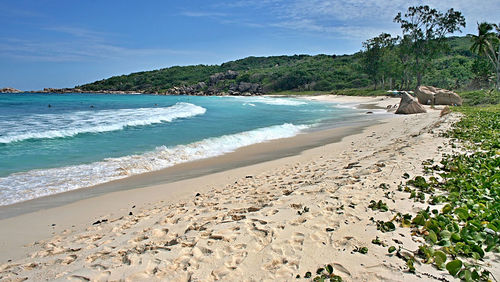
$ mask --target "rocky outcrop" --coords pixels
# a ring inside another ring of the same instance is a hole
[[[44,88],[43,90],[35,91],[29,91],[32,93],[54,93],[58,94],[73,93],[89,93],[110,94],[146,94],[146,91],[129,91],[107,90],[84,90],[77,88],[60,88],[62,89],[54,88]],[[148,93],[147,94],[157,94],[159,93]]]
[[[201,82],[195,85],[187,86],[180,86],[171,88],[166,91],[165,95],[185,95],[208,96],[214,96],[237,95],[249,96],[254,95],[262,95],[262,88],[260,84],[243,82],[231,84],[228,90],[224,90],[223,88],[219,88],[215,85],[207,86],[205,82]]]
[[[19,93],[24,92],[20,90],[13,88],[7,87],[5,88],[0,89],[0,93]]]
[[[455,105],[462,106],[462,100],[460,96],[454,92],[444,89],[434,87],[430,86],[420,86],[415,90],[415,94],[419,102],[419,103],[427,105]]]
[[[210,83],[213,84],[214,84],[221,80],[230,79],[235,79],[238,75],[239,73],[236,71],[229,70],[224,73],[216,73],[210,76],[209,79]]]
[[[228,86],[228,82],[224,81],[236,79],[239,73],[235,71],[229,70],[228,71],[214,74],[209,77],[208,82],[200,82],[196,84],[187,86],[178,86],[170,88],[163,94],[168,95],[186,95],[209,96],[239,95],[245,96],[258,95],[263,95],[263,90],[261,85],[257,83],[244,82],[232,83]]]
[[[251,94],[262,93],[262,89],[261,85],[257,83],[241,82],[239,83],[234,83],[230,85],[229,90],[230,94],[233,95],[239,95],[239,93],[243,93],[247,92]]]
[[[413,97],[406,92],[403,92],[399,106],[395,113],[398,114],[408,114],[425,113],[426,111],[420,103]]]

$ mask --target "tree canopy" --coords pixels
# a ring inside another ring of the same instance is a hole
[[[475,53],[481,56],[487,57],[495,73],[496,80],[495,81],[496,88],[498,89],[500,85],[500,23],[499,25],[483,22],[478,24],[478,34],[476,35],[468,34],[471,38],[472,44],[470,50]]]
[[[413,58],[412,68],[417,78],[417,86],[421,85],[423,76],[430,67],[432,62],[446,47],[445,36],[461,30],[461,27],[466,27],[465,19],[461,12],[450,9],[444,13],[425,5],[426,6],[409,7],[404,16],[400,11],[393,20],[397,23],[400,23],[403,34],[410,44],[409,51]]]

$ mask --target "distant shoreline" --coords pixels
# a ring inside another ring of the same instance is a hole
[[[255,94],[244,94],[244,93],[236,95],[235,94],[221,93],[216,95],[210,94],[202,94],[198,95],[188,94],[163,93],[157,92],[153,93],[138,91],[122,91],[106,90],[90,91],[86,91],[78,89],[51,89],[49,90],[44,90],[24,91],[20,90],[11,92],[0,91],[0,94],[115,94],[138,95],[164,95],[166,96],[171,95],[194,96],[260,96],[267,95],[263,93]]]

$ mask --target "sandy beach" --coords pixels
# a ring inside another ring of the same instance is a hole
[[[422,239],[413,239],[409,228],[398,228],[395,232],[381,233],[373,220],[390,220],[397,212],[414,214],[426,205],[408,199],[408,194],[397,190],[405,172],[412,176],[422,173],[422,161],[429,159],[438,160],[442,153],[451,150],[441,136],[459,116],[452,114],[440,117],[440,109],[427,109],[428,113],[413,115],[396,115],[350,131],[346,128],[313,134],[318,146],[306,147],[297,154],[291,151],[285,157],[245,162],[258,152],[262,154],[312,140],[306,135],[255,145],[222,157],[188,164],[178,169],[204,171],[172,182],[148,184],[148,174],[120,182],[131,184],[130,189],[113,191],[6,218],[0,220],[0,281],[43,280],[118,281],[287,281],[330,263],[345,281],[405,281],[445,279],[454,280],[451,276],[428,265],[418,265],[416,274],[407,273],[404,261],[387,253],[387,248],[370,243],[377,237],[387,245],[401,245],[406,250],[415,251]],[[383,97],[312,96],[307,99],[347,103],[369,109],[382,109],[398,103],[399,99]],[[384,200],[390,209],[386,213],[367,208],[371,200]],[[500,277],[499,263],[485,266],[495,277]],[[216,171],[205,169],[213,163],[232,163]],[[367,255],[353,251],[360,247],[368,247]]]

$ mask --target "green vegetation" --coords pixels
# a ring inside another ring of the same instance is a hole
[[[417,86],[422,85],[423,75],[430,69],[432,69],[432,61],[448,48],[445,39],[445,35],[460,31],[461,27],[465,27],[465,19],[460,12],[450,9],[445,13],[443,13],[426,5],[425,6],[409,7],[407,12],[403,15],[401,12],[396,15],[394,22],[400,23],[403,34],[403,38],[400,45],[405,53],[409,55],[408,63],[404,65],[405,69],[414,73],[417,79]]]
[[[211,66],[203,65],[180,67],[179,66],[152,71],[135,73],[128,75],[119,76],[76,87],[86,91],[112,90],[123,91],[165,92],[171,87],[193,85],[199,82],[209,83],[211,75],[232,70],[240,74],[234,79],[227,79],[219,81],[215,87],[222,90],[227,90],[232,83],[247,82],[261,84],[265,93],[285,91],[328,91],[334,89],[338,89],[364,87],[370,84],[365,75],[359,73],[359,54],[340,56],[319,55],[313,56],[305,55],[262,57],[252,57]]]
[[[456,147],[457,142],[469,152],[444,155],[439,165],[429,160],[424,162],[425,170],[431,176],[418,176],[411,180],[408,180],[406,184],[419,190],[430,205],[408,221],[404,221],[410,215],[397,216],[392,220],[401,221],[401,226],[413,228],[415,236],[423,236],[427,242],[420,246],[416,256],[425,263],[432,264],[439,269],[445,269],[453,276],[468,281],[488,280],[491,274],[480,265],[487,252],[500,252],[500,115],[500,105],[484,107],[467,107],[457,108],[464,116],[446,136],[450,138],[450,146]],[[403,258],[407,263],[410,272],[415,272],[413,261],[417,258]],[[388,232],[383,228],[388,222],[376,222],[382,232]],[[395,247],[389,247],[389,253],[396,251]],[[439,203],[441,208],[432,208]],[[412,191],[407,186],[404,191]],[[440,180],[436,179],[439,174]]]
[[[382,200],[380,200],[377,202],[373,200],[369,202],[371,203],[369,204],[371,205],[367,206],[373,210],[379,210],[383,212],[388,211],[388,207],[386,203],[382,202]]]
[[[500,91],[495,91],[491,89],[489,90],[484,90],[466,91],[462,91],[457,93],[463,98],[464,104],[465,105],[473,106],[480,105],[493,105],[500,104]]]
[[[495,83],[496,87],[494,88],[498,89],[500,85],[500,25],[492,24],[485,22],[478,24],[478,35],[469,35],[473,41],[473,45],[472,45],[470,50],[482,56],[486,57],[489,61],[491,68],[494,70],[496,78]],[[496,33],[492,31],[495,29]]]
[[[326,93],[332,93],[342,95],[383,95],[388,94],[381,88],[390,88],[389,78],[385,79],[386,83],[378,90],[373,93],[373,83],[363,69],[362,63],[363,53],[359,52],[352,55],[335,56],[329,55],[318,55],[314,56],[306,55],[262,57],[250,57],[217,65],[177,66],[158,70],[134,73],[133,74],[117,76],[76,87],[86,91],[100,91],[104,90],[125,91],[140,91],[148,93],[164,93],[169,89],[176,86],[188,86],[202,82],[209,83],[211,75],[232,70],[239,73],[235,79],[227,79],[218,81],[215,87],[224,91],[228,89],[232,83],[247,82],[260,84],[264,92],[288,95]],[[481,74],[480,69],[475,73],[472,67],[477,58],[470,50],[471,43],[469,38],[463,37],[453,37],[446,39],[450,47],[450,51],[439,55],[432,63],[431,71],[427,72],[423,77],[423,83],[449,89],[465,88],[476,84]],[[407,83],[402,83],[393,78],[391,87],[406,88],[413,88],[416,82],[408,78]]]
[[[322,282],[325,281],[338,282],[342,282],[343,280],[341,277],[335,274],[332,265],[328,264],[324,268],[322,267],[317,269],[316,272],[316,276],[311,280],[314,281]],[[304,278],[308,279],[312,278],[312,273],[309,271],[305,273]],[[296,278],[301,278],[300,275],[297,275]]]

